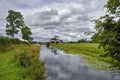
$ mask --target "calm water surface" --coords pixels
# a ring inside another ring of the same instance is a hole
[[[108,73],[103,72],[101,71],[102,72],[97,72],[90,70],[86,64],[81,62],[81,57],[79,55],[67,54],[66,54],[62,51],[58,49],[52,48],[53,47],[48,48],[44,45],[42,45],[41,48],[40,54],[40,58],[45,64],[45,66],[48,77],[46,80],[120,80],[120,77],[116,75],[115,77],[112,76]]]

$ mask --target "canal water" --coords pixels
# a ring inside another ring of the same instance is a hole
[[[102,71],[97,72],[89,69],[87,65],[81,61],[81,57],[78,55],[68,54],[64,53],[64,51],[57,49],[56,49],[52,47],[47,48],[45,45],[43,45],[41,46],[40,55],[40,60],[44,62],[46,71],[48,76],[46,80],[120,80],[120,77],[118,76],[112,77],[114,76],[112,76],[108,73],[102,72]]]

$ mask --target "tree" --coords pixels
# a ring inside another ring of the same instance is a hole
[[[14,38],[14,36],[16,33],[17,35],[20,29],[22,33],[22,39],[26,40],[30,42],[34,39],[29,36],[32,34],[31,29],[27,27],[24,23],[24,20],[22,19],[24,19],[22,14],[19,12],[17,12],[13,10],[9,10],[8,13],[8,15],[6,19],[7,20],[6,29],[6,34]]]
[[[108,0],[106,5],[104,6],[107,8],[107,12],[105,16],[100,17],[99,19],[95,20],[95,28],[97,31],[97,32],[93,38],[97,38],[100,42],[100,46],[102,46],[104,48],[105,52],[105,56],[108,56],[112,58],[113,66],[118,68],[119,70],[120,68],[120,15],[119,17],[120,13],[120,1],[118,0]]]
[[[99,43],[101,41],[98,39],[98,35],[96,34],[95,34],[91,37],[91,41],[95,43]]]
[[[22,35],[22,39],[27,40],[29,42],[30,42],[34,39],[29,36],[32,34],[31,29],[26,26],[25,26],[21,28]]]
[[[6,29],[6,34],[14,38],[14,35],[17,34],[18,34],[19,30],[20,27],[24,26],[23,15],[22,16],[20,12],[17,12],[13,10],[9,10],[8,13],[8,15],[6,19],[7,20]]]
[[[60,42],[59,37],[60,36],[54,36],[51,40],[52,43],[56,43]]]
[[[108,12],[111,14],[116,15],[114,16],[119,16],[120,14],[120,1],[118,0],[108,0],[106,5],[104,6],[106,7]]]

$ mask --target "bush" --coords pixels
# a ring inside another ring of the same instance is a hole
[[[16,38],[12,39],[14,38],[3,37],[5,36],[0,36],[0,52],[5,52],[10,50],[14,48],[10,45],[17,44],[28,44],[28,43],[20,40]]]
[[[29,72],[32,78],[32,80],[45,80],[46,76],[44,66],[43,68],[44,64],[41,62],[34,62],[29,69]]]
[[[45,69],[44,68],[44,64],[43,63],[39,61],[39,46],[35,45],[27,45],[27,47],[25,47],[26,45],[25,46],[21,46],[20,49],[16,50],[16,52],[14,56],[14,58],[17,63],[18,64],[23,67],[27,69],[28,72],[32,79],[33,80],[45,80],[46,76]]]
[[[30,66],[32,62],[30,57],[28,53],[28,50],[24,48],[23,49],[17,50],[14,56],[15,62],[16,60],[18,64],[19,63],[21,66],[26,67]]]
[[[31,65],[30,57],[27,55],[23,53],[24,54],[21,54],[19,61],[20,59],[20,65],[25,66],[23,67],[27,67]]]

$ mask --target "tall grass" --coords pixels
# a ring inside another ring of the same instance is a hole
[[[40,63],[39,57],[39,55],[40,45],[38,44],[29,44],[23,41],[21,41],[18,39],[14,39],[6,37],[0,37],[0,80],[45,80],[46,76],[46,74],[44,69],[44,65],[41,61]]]
[[[12,39],[14,38],[3,37],[5,36],[0,36],[0,52],[5,52],[10,50],[14,48],[12,45],[15,44],[28,44],[28,43],[20,40],[16,38]]]
[[[27,71],[24,67],[20,66],[18,66],[16,62],[14,60],[14,54],[15,52],[13,48],[12,50],[10,50],[4,53],[5,52],[0,53],[0,80],[32,80]],[[14,48],[17,48],[15,45]]]
[[[15,54],[14,57],[15,60],[18,64],[19,65],[27,69],[28,72],[32,79],[33,80],[45,80],[46,76],[45,69],[44,68],[44,64],[43,63],[39,61],[39,50],[40,46],[36,44],[37,45],[33,44],[35,45],[31,44],[33,45],[29,45],[22,47],[22,46],[18,49],[17,49]]]

